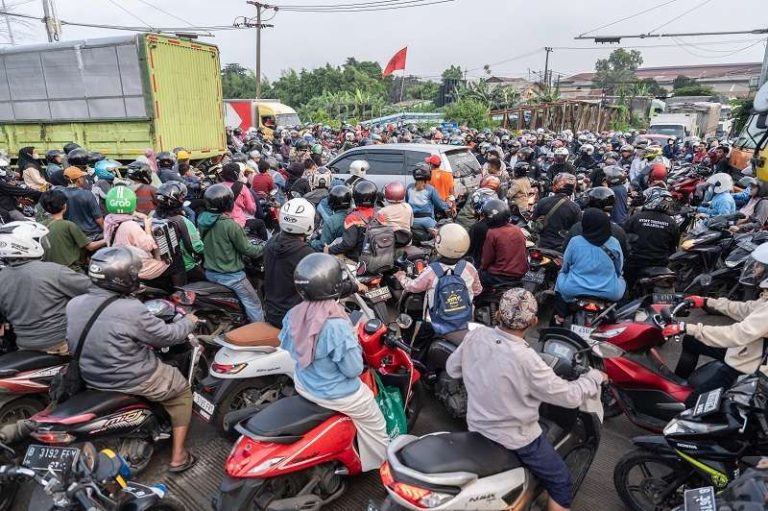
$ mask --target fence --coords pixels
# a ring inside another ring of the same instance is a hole
[[[513,129],[533,129],[544,128],[556,131],[570,129],[574,131],[589,130],[594,132],[607,131],[614,122],[626,121],[626,112],[623,108],[613,105],[605,105],[598,101],[570,101],[566,100],[552,103],[522,106],[516,108],[491,111],[490,116],[495,120],[500,121],[504,128]]]

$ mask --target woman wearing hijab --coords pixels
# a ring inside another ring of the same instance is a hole
[[[620,300],[625,292],[626,284],[622,276],[623,256],[620,244],[611,234],[610,218],[602,211],[596,208],[588,208],[584,213],[582,219],[582,234],[571,239],[564,254],[563,265],[554,288],[558,294],[558,316],[555,321],[561,321],[567,312],[567,304],[573,302],[578,296],[587,296],[613,302]]]
[[[42,173],[38,155],[35,150],[35,147],[25,147],[20,149],[18,155],[18,169],[21,171],[24,183],[30,188],[42,192],[46,191],[50,186],[46,179]]]
[[[297,265],[294,274],[294,284],[299,295],[303,301],[291,309],[283,320],[283,326],[279,336],[282,348],[288,351],[295,363],[294,382],[297,393],[306,399],[328,409],[340,412],[351,418],[357,430],[357,440],[363,471],[377,469],[385,458],[388,439],[385,420],[374,399],[373,391],[362,382],[360,376],[364,368],[361,348],[352,324],[338,301],[349,281],[345,281],[339,261],[331,255],[316,253],[304,257]]]

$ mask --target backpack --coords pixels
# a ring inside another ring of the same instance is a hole
[[[364,216],[358,215],[365,223],[365,232],[359,262],[362,263],[366,274],[378,274],[385,270],[393,268],[395,259],[395,239],[394,230],[391,226],[383,224],[378,220],[375,217],[366,222]]]
[[[460,260],[453,269],[444,270],[439,261],[429,264],[437,278],[434,294],[433,304],[429,310],[433,329],[437,335],[443,335],[467,328],[468,323],[472,320],[472,299],[465,281],[461,276],[467,264],[465,260]]]

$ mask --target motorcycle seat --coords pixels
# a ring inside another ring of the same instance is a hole
[[[203,295],[218,294],[234,294],[234,291],[227,287],[214,282],[203,281],[190,283],[179,288],[181,291],[191,291],[197,294]]]
[[[18,350],[0,356],[0,377],[6,377],[14,375],[21,372],[67,364],[70,358],[63,356],[53,355],[42,352],[27,350]]]
[[[131,406],[146,404],[145,400],[137,396],[122,393],[92,389],[88,389],[83,392],[77,394],[70,399],[59,404],[51,411],[43,411],[33,416],[32,420],[38,423],[49,424],[76,424],[89,421],[96,417]]]
[[[338,413],[322,407],[298,395],[294,395],[279,400],[271,404],[236,427],[239,432],[247,436],[265,438],[277,443],[292,443],[300,439],[303,435]]]
[[[416,247],[412,245],[407,245],[409,246],[404,247],[404,254],[407,260],[412,261],[423,259],[427,259],[429,255],[429,252],[423,249]]]
[[[665,276],[675,276],[675,273],[670,269],[666,267],[648,267],[642,269],[639,273],[639,277],[650,278]]]
[[[406,466],[421,473],[430,474],[461,472],[466,472],[474,474],[481,478],[505,472],[522,466],[521,461],[515,453],[508,449],[476,432],[459,432],[453,433],[428,435],[405,446],[398,454],[400,461]]]
[[[258,322],[248,324],[230,331],[224,334],[225,341],[230,344],[243,347],[254,347],[263,346],[276,348],[280,346],[280,341],[278,337],[280,330],[265,322]]]

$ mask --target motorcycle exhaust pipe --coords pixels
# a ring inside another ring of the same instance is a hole
[[[6,424],[0,428],[0,442],[11,444],[28,438],[33,428],[33,422],[27,419],[23,419],[14,423]]]

